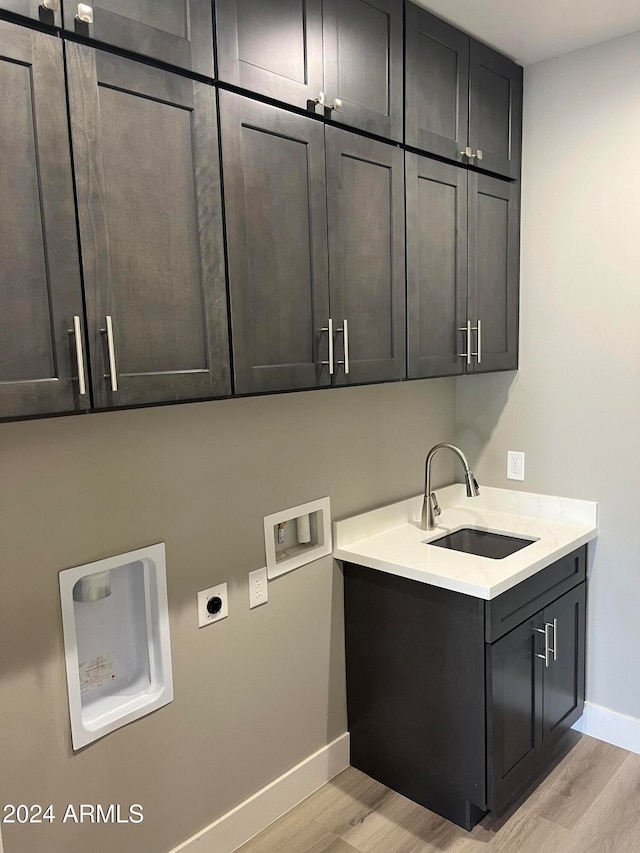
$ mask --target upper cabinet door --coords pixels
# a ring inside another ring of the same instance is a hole
[[[73,0],[67,0],[64,4],[64,27],[68,30],[95,40],[209,77],[213,77],[213,32],[211,0],[97,0],[90,4],[79,4]]]
[[[58,27],[62,26],[61,4],[61,0],[0,0],[0,10],[23,16],[39,22],[45,24]]]
[[[69,94],[83,265],[91,349],[95,404],[99,407],[206,398],[230,393],[229,362],[215,94],[213,87],[75,43],[68,43]]]
[[[472,364],[466,367],[468,372],[485,372],[518,369],[519,267],[519,185],[469,171],[469,200],[468,233],[469,259],[468,269],[469,311],[468,317],[474,330]]]
[[[335,104],[334,109],[326,108],[331,119],[396,141],[403,141],[403,0],[324,0],[325,91],[329,105]],[[342,105],[335,103],[338,98]]]
[[[406,144],[455,161],[467,162],[464,154],[468,138],[468,101],[469,37],[460,31],[412,4],[406,5],[406,109],[405,114]]]
[[[336,332],[336,359],[334,379],[338,384],[359,383],[398,379],[405,377],[405,277],[404,172],[403,153],[400,148],[365,138],[331,127],[326,127],[327,191],[331,314]]]
[[[319,121],[221,91],[221,123],[235,380],[236,392],[243,393],[304,388],[330,384],[329,318],[324,127]]]
[[[475,156],[483,158],[474,163],[484,169],[514,179],[519,177],[521,156],[523,72],[521,67],[502,55],[471,39],[470,59],[469,144]]]
[[[465,351],[466,337],[460,330],[466,328],[467,316],[467,171],[454,165],[406,153],[407,247],[408,377],[415,378],[463,374],[466,361],[459,355]]]
[[[60,39],[15,25],[0,21],[0,86],[4,105],[0,135],[0,345],[0,418],[88,409],[90,403],[85,368],[83,307],[67,123],[62,46]]]
[[[309,101],[314,101],[323,88],[322,29],[322,0],[216,0],[216,20],[218,75],[221,80],[260,94],[306,109]]]

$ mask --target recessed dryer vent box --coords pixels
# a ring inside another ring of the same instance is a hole
[[[272,579],[332,553],[331,532],[330,501],[329,496],[264,517],[265,547],[268,579]]]
[[[120,727],[149,713],[172,701],[173,692],[166,582],[165,547],[163,543],[60,572],[59,576],[70,714],[73,748],[77,750]]]

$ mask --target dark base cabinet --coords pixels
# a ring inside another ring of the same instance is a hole
[[[396,791],[470,831],[490,809],[500,811],[528,787],[564,745],[563,736],[582,714],[584,699],[585,602],[585,546],[493,600],[486,601],[351,564],[344,565],[348,719],[351,742],[351,764]]]

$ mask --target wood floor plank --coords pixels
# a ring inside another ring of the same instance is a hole
[[[594,802],[602,793],[604,781],[612,778],[630,754],[624,750],[592,738],[584,737],[575,747],[565,760],[552,771],[542,784],[528,799],[525,807],[532,812],[565,828],[572,828],[592,806]]]

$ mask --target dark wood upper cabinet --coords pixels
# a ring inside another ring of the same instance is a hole
[[[215,91],[211,86],[74,43],[67,43],[70,109],[95,406],[104,407],[204,398],[230,393],[226,294],[224,270]]]
[[[405,144],[424,151],[513,179],[519,178],[521,153],[523,72],[519,65],[413,4],[406,3],[406,67]]]
[[[0,11],[22,16],[35,21],[52,26],[60,27],[62,25],[61,4],[61,0],[26,0],[0,0]]]
[[[519,185],[469,171],[468,235],[468,317],[473,329],[471,340],[473,356],[467,367],[468,372],[485,372],[517,369],[518,363],[519,279]]]
[[[76,0],[67,0],[64,4],[64,26],[67,30],[103,43],[212,78],[214,73],[213,54],[213,26],[211,0],[95,0],[81,10]]]
[[[235,383],[237,393],[316,387],[330,383],[328,322],[329,316],[324,128],[320,122],[226,92],[220,92],[221,125]]]
[[[90,406],[88,380],[84,369],[77,370],[85,360],[83,307],[67,123],[62,43],[58,38],[0,20],[0,85],[4,105],[0,145],[0,350],[0,418],[83,410]]]
[[[459,162],[465,162],[463,152],[468,143],[468,105],[469,37],[454,27],[409,2],[406,6],[406,89],[405,123],[407,144],[425,151]]]
[[[519,178],[521,155],[523,69],[504,56],[482,44],[471,39],[470,48],[469,142],[472,152],[482,151],[482,160],[474,160],[474,164],[486,170],[514,179]]]
[[[467,325],[467,171],[454,165],[407,153],[406,158],[408,370],[408,378],[455,375],[465,372],[465,360],[459,356],[467,339],[459,330]]]
[[[339,384],[371,382],[404,378],[405,372],[405,254],[403,152],[399,148],[351,134],[333,127],[326,127],[327,195],[329,237],[330,311],[336,329],[342,329],[336,337],[334,381]]]
[[[517,184],[407,152],[407,248],[408,376],[414,378],[517,369],[518,363],[519,270],[519,188]]]
[[[323,89],[322,23],[322,0],[217,0],[216,7],[218,76],[224,81],[254,92],[306,109],[309,101],[313,101]]]
[[[332,120],[362,129],[386,138],[402,142],[403,88],[403,11],[402,0],[324,0],[324,29],[325,89],[330,105],[341,100],[341,108],[328,111]]]
[[[321,109],[313,103],[322,93],[327,115],[334,121],[402,142],[403,76],[403,0],[255,0],[218,0],[216,7],[218,70],[220,79],[248,90],[305,109]]]

